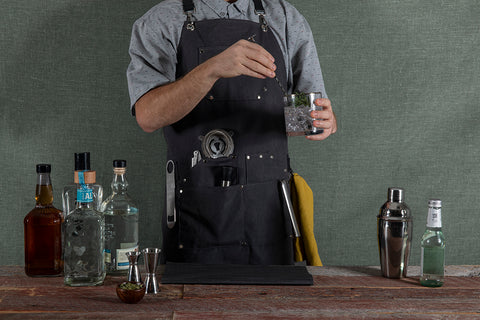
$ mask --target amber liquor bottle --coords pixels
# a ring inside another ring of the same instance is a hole
[[[62,228],[63,218],[62,211],[57,209],[53,205],[53,191],[50,178],[51,164],[37,164],[36,169],[37,175],[36,196],[35,194],[36,203],[35,208],[28,213],[24,219],[24,238],[25,260],[25,271],[28,276],[57,276],[61,275],[63,271],[62,242]]]

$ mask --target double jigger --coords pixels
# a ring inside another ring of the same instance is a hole
[[[156,294],[160,292],[158,281],[156,275],[156,271],[159,255],[161,253],[161,249],[155,248],[146,248],[141,251],[143,252],[135,251],[131,251],[126,253],[129,263],[128,276],[127,281],[132,282],[141,283],[141,274],[138,267],[138,260],[142,252],[143,253],[146,272],[145,283],[145,294]]]

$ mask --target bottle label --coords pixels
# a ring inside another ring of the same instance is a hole
[[[434,208],[430,207],[428,210],[427,225],[427,227],[436,228],[440,228],[442,227],[441,214],[441,208]]]
[[[79,172],[78,175],[80,188],[77,189],[77,200],[78,202],[87,203],[93,202],[93,190],[86,185],[85,183],[84,174],[83,172]]]

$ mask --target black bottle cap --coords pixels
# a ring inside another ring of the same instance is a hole
[[[126,160],[114,160],[113,163],[113,167],[116,168],[125,168],[126,166]]]
[[[39,173],[50,173],[51,171],[51,165],[49,164],[37,164],[36,167],[36,172]]]
[[[88,152],[84,152],[82,153],[75,153],[75,171],[85,171],[83,170],[89,171],[90,169],[90,153]]]

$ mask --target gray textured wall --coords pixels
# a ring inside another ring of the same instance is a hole
[[[315,193],[315,229],[322,259],[327,265],[378,265],[376,238],[376,216],[390,186],[400,186],[406,189],[406,200],[413,212],[415,225],[411,264],[418,264],[420,260],[419,240],[425,226],[427,201],[431,196],[444,200],[443,219],[447,242],[447,264],[479,264],[477,201],[480,184],[478,157],[480,146],[480,23],[480,2],[473,0],[440,1],[350,0],[305,1],[291,0],[293,4],[306,16],[314,32],[328,93],[333,103],[339,122],[339,132],[324,142],[314,143],[299,137],[289,139],[294,170],[306,178]],[[130,115],[125,73],[129,58],[127,52],[132,22],[157,2],[153,0],[124,1],[17,0],[0,2],[0,83],[2,116],[0,150],[0,186],[2,223],[0,227],[0,264],[23,264],[23,218],[33,206],[36,179],[35,163],[51,162],[56,206],[61,207],[60,190],[73,179],[73,152],[90,151],[99,182],[109,191],[111,176],[111,161],[116,158],[127,158],[131,194],[138,202],[141,212],[141,246],[160,246],[160,209],[163,205],[163,174],[165,147],[161,133],[144,134]]]

